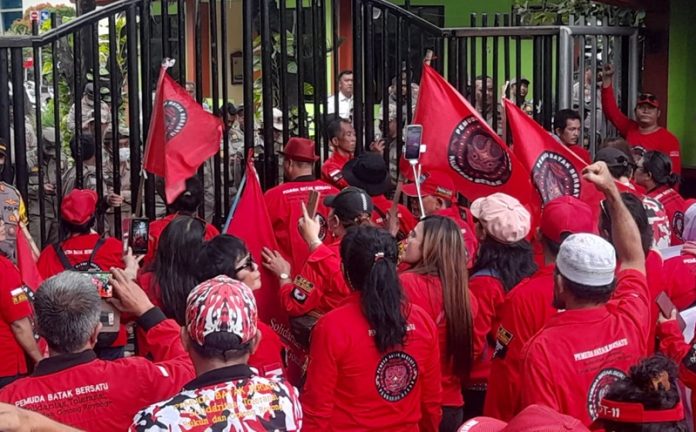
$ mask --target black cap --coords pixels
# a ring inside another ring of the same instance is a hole
[[[382,156],[376,153],[370,152],[363,152],[358,157],[347,162],[342,170],[343,175],[348,184],[364,190],[371,196],[375,196],[382,195],[388,192],[391,187],[391,181],[387,167]]]
[[[331,195],[324,198],[324,205],[333,208],[336,214],[340,219],[351,220],[363,214],[371,214],[373,210],[373,204],[370,196],[363,190],[356,187],[349,186],[340,191],[337,195]]]
[[[595,162],[602,161],[606,163],[608,167],[626,167],[634,165],[631,157],[624,152],[616,148],[612,147],[607,147],[598,151],[595,156]]]

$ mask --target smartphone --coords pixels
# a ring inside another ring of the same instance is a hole
[[[663,291],[656,297],[656,302],[660,311],[663,316],[667,318],[671,317],[672,311],[676,309],[676,307],[673,303],[668,295]],[[682,332],[686,328],[686,324],[684,320],[678,312],[677,315],[677,321]]]
[[[313,219],[316,214],[319,201],[319,197],[320,193],[314,189],[309,192],[309,196],[307,206],[307,210],[309,217]]]
[[[404,147],[404,158],[407,160],[418,160],[419,158],[422,139],[422,125],[406,125],[406,135]]]
[[[134,255],[142,255],[147,254],[149,241],[149,220],[142,218],[134,218],[131,220],[128,240],[128,244],[131,248]]]
[[[93,283],[96,287],[98,291],[101,298],[109,298],[113,297],[113,288],[110,282],[111,273],[107,272],[92,272],[88,274],[92,277]]]

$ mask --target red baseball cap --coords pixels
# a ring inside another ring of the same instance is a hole
[[[456,198],[456,193],[454,184],[450,177],[446,174],[438,171],[430,171],[430,172],[422,174],[419,179],[420,187],[422,196],[435,196],[452,201]],[[403,186],[402,191],[404,194],[410,197],[417,197],[417,189],[415,183],[410,183]]]
[[[576,432],[589,432],[588,428],[584,426],[580,420],[574,418],[557,412],[548,407],[541,405],[530,405],[522,411],[507,424],[500,420],[487,417],[477,417],[466,422],[458,429],[458,432],[555,432],[561,431]]]
[[[556,243],[561,243],[563,233],[575,234],[580,233],[596,233],[596,225],[592,209],[588,204],[572,196],[566,195],[557,198],[549,202],[544,206],[541,217],[540,226],[541,233],[550,240]]]
[[[92,190],[78,189],[74,189],[63,198],[61,205],[61,215],[64,220],[74,225],[82,225],[88,222],[96,212],[96,206],[98,199],[98,195]]]
[[[652,106],[656,108],[660,108],[659,100],[657,98],[654,94],[648,93],[643,93],[639,95],[636,104],[636,108],[640,105],[645,104]]]
[[[283,149],[280,153],[288,159],[305,162],[316,162],[319,158],[315,153],[315,142],[309,139],[297,137],[291,137],[288,141]]]

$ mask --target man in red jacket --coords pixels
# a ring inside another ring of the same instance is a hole
[[[92,349],[102,326],[100,322],[100,305],[102,300],[92,279],[88,275],[72,271],[64,272],[45,281],[36,294],[34,304],[39,334],[47,341],[50,357],[41,361],[31,376],[17,380],[0,391],[0,401],[38,412],[55,420],[83,430],[120,431],[126,430],[136,412],[143,407],[174,394],[194,375],[193,367],[179,340],[180,328],[173,320],[166,320],[163,313],[151,303],[145,293],[118,268],[113,273],[114,302],[122,312],[132,314],[145,332],[154,363],[142,357],[133,357],[112,361],[99,360]]]
[[[640,147],[643,151],[654,150],[664,153],[669,156],[672,161],[673,172],[681,174],[680,144],[677,138],[667,130],[658,125],[658,119],[661,113],[660,104],[655,95],[648,93],[644,93],[639,96],[634,112],[637,120],[632,120],[622,113],[617,105],[612,84],[614,67],[608,64],[604,66],[602,88],[602,105],[606,116],[631,146]]]
[[[289,139],[282,153],[284,155],[283,166],[285,182],[265,192],[264,197],[280,252],[291,264],[293,270],[299,271],[309,255],[309,249],[299,232],[297,225],[299,220],[302,216],[302,202],[307,203],[311,191],[317,191],[323,196],[338,194],[338,190],[334,187],[321,180],[317,180],[313,174],[314,163],[319,159],[316,155],[314,141],[307,139],[294,137]],[[319,239],[328,243],[332,243],[332,238],[327,226],[327,219],[329,211],[320,198],[316,214],[322,227]]]
[[[327,126],[327,138],[332,148],[333,152],[331,156],[324,162],[321,168],[321,179],[326,182],[340,189],[344,188],[348,185],[343,177],[342,170],[345,164],[352,159],[356,148],[356,133],[350,121],[340,118],[330,122]]]
[[[650,325],[647,282],[645,276],[645,255],[641,245],[641,236],[635,221],[624,204],[616,185],[605,163],[599,162],[586,168],[583,173],[584,177],[606,195],[606,207],[611,219],[611,228],[614,247],[604,239],[592,234],[574,234],[564,240],[559,249],[554,276],[554,307],[566,310],[552,317],[523,349],[523,368],[521,388],[522,407],[533,404],[544,404],[560,412],[579,419],[588,426],[597,418],[599,403],[608,386],[615,381],[624,377],[628,369],[645,355]],[[620,270],[616,273],[618,255]]]
[[[498,312],[499,324],[496,330],[496,349],[493,356],[484,409],[484,415],[508,421],[520,411],[519,390],[522,370],[522,349],[528,340],[538,332],[557,311],[553,306],[554,264],[562,241],[571,234],[596,232],[596,225],[591,207],[573,196],[562,196],[547,203],[543,210],[537,235],[543,248],[545,266],[539,269],[532,277],[525,280],[508,293],[501,308]]]

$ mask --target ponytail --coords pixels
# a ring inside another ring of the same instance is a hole
[[[643,156],[643,163],[642,167],[645,172],[651,175],[653,180],[658,186],[667,185],[672,188],[679,183],[680,178],[677,174],[672,172],[672,163],[670,158],[665,154],[658,151],[648,151]]]
[[[384,352],[405,342],[407,327],[407,321],[404,312],[404,298],[397,274],[396,267],[398,253],[395,241],[387,232],[370,226],[351,227],[341,242],[341,254],[346,278],[353,289],[361,293],[361,309],[373,333],[378,351]]]
[[[678,184],[680,180],[680,176],[678,174],[674,173],[670,173],[670,174],[667,179],[667,184],[671,187],[673,187]]]

